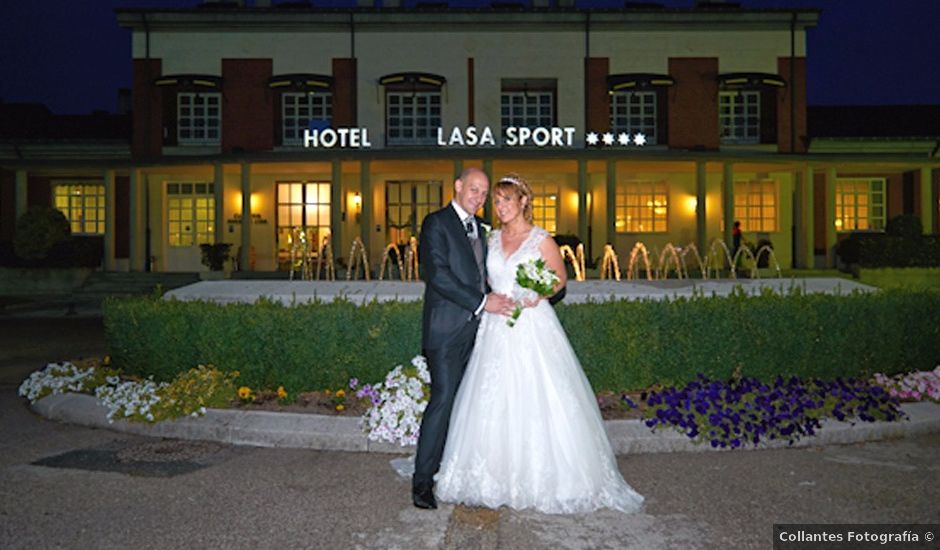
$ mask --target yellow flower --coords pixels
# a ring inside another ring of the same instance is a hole
[[[277,395],[279,399],[283,399],[287,397],[288,393],[285,389],[284,386],[279,386],[277,390]]]
[[[326,396],[330,396],[332,395],[332,391],[328,389],[324,391]]]
[[[335,406],[336,411],[341,411],[345,410],[345,406],[343,404],[339,404]]]
[[[251,390],[248,386],[243,386],[238,389],[238,394],[239,398],[244,399],[249,399],[251,396]]]
[[[337,398],[344,398],[345,396],[346,395],[344,390],[342,389],[338,390],[337,390],[335,394]]]
[[[111,364],[111,359],[110,355],[105,355],[102,361],[103,366],[107,366]]]

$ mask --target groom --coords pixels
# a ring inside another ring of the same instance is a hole
[[[433,478],[439,468],[455,396],[473,348],[481,313],[485,311],[509,315],[514,305],[507,296],[487,292],[485,267],[486,263],[486,244],[480,220],[474,215],[485,203],[489,189],[489,179],[479,168],[468,168],[454,181],[454,198],[449,205],[428,215],[422,223],[419,250],[422,278],[425,284],[422,332],[422,346],[429,368],[431,379],[431,396],[421,424],[413,481],[413,503],[420,508],[437,508],[433,490]]]

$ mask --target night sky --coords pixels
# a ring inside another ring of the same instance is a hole
[[[940,0],[741,0],[742,7],[822,8],[819,25],[808,34],[809,104],[821,105],[940,104]],[[201,0],[11,0],[4,3],[0,27],[0,97],[5,102],[42,102],[57,114],[84,114],[94,110],[115,111],[118,88],[131,86],[130,32],[118,27],[113,9],[119,7],[195,7]],[[623,6],[622,0],[578,0],[578,6]],[[694,0],[659,0],[669,7],[692,7]],[[482,6],[490,3],[466,0],[450,2],[453,6]],[[315,1],[315,6],[350,5],[355,1]]]

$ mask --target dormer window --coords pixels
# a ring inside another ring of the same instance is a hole
[[[426,73],[397,73],[382,77],[378,82],[385,88],[386,112],[386,145],[393,146],[430,145],[436,143],[438,129],[441,125],[442,88],[447,81],[444,77]]]
[[[221,77],[208,75],[184,74],[186,75],[166,75],[155,80],[154,85],[166,88],[170,92],[164,94],[164,145],[219,145],[221,140],[222,106]]]
[[[279,137],[282,145],[298,146],[303,144],[304,130],[312,127],[325,128],[332,126],[332,77],[324,75],[310,74],[284,74],[270,78],[268,84],[269,88],[278,92],[279,108]]]
[[[504,132],[509,127],[523,127],[531,129],[539,127],[553,127],[557,118],[557,79],[533,78],[529,79],[502,79],[501,108],[501,125]]]
[[[608,76],[607,82],[610,99],[610,129],[615,134],[624,133],[632,135],[640,133],[645,136],[647,145],[667,142],[666,134],[667,122],[666,114],[667,102],[667,89],[675,82],[670,76],[646,73],[628,73]]]
[[[776,142],[776,96],[777,90],[786,86],[786,82],[776,75],[760,73],[727,73],[719,76],[719,119],[720,139],[722,144],[755,144]]]

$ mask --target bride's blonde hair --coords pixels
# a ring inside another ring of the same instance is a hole
[[[525,197],[525,203],[522,210],[523,217],[529,224],[533,223],[533,194],[529,185],[524,178],[515,173],[508,173],[499,179],[495,186],[494,193],[500,193],[511,196],[517,199]]]

